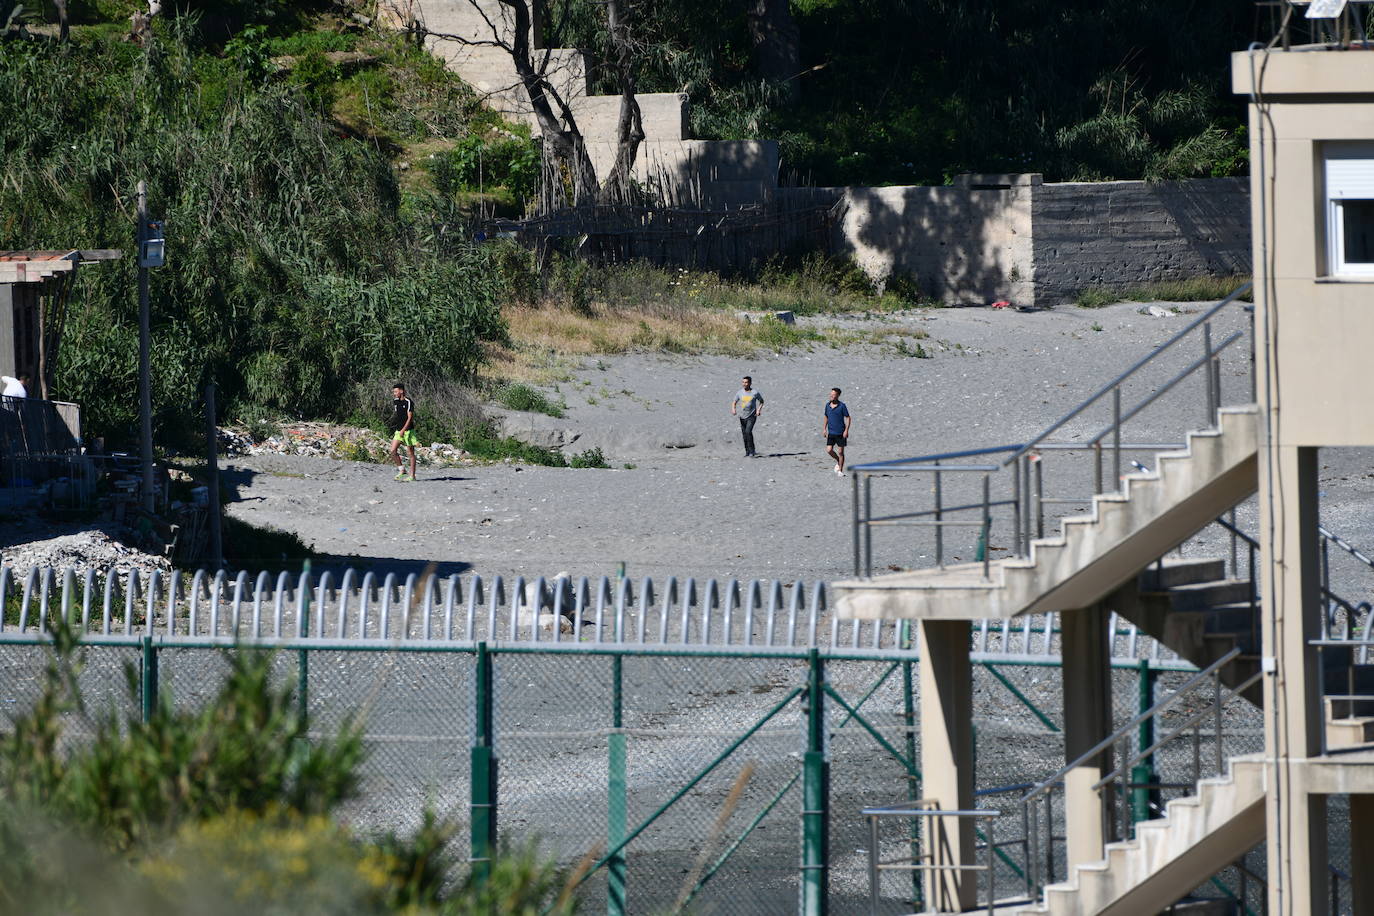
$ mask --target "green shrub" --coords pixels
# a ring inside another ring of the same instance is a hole
[[[230,670],[215,699],[197,709],[182,709],[163,696],[148,721],[135,714],[121,718],[112,711],[95,717],[91,739],[67,749],[64,733],[70,713],[83,707],[78,685],[84,661],[73,635],[62,624],[53,624],[54,647],[35,706],[14,718],[12,731],[0,737],[0,790],[11,803],[38,805],[95,834],[116,849],[129,849],[186,822],[200,821],[232,808],[260,812],[279,807],[306,813],[324,813],[354,792],[362,747],[359,727],[347,722],[336,736],[306,740],[306,721],[299,717],[292,686],[273,685],[273,653],[254,651],[233,652],[225,656]],[[132,665],[126,670],[131,699],[138,704],[138,677]]]
[[[608,468],[609,466],[601,449],[597,448],[592,448],[579,453],[573,456],[568,463],[571,468]]]
[[[559,418],[564,417],[564,410],[562,406],[552,401],[541,392],[527,385],[512,382],[497,389],[495,395],[497,402],[511,410],[540,413]]]
[[[510,458],[513,462],[550,467],[567,467],[567,462],[562,453],[556,450],[530,444],[511,437],[500,437],[488,424],[469,426],[460,438],[460,447],[475,457],[493,461],[500,461]]]

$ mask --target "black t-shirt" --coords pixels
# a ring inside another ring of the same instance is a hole
[[[414,401],[407,397],[393,399],[393,411],[389,423],[389,428],[393,431],[399,431],[405,426],[408,416],[414,413]]]

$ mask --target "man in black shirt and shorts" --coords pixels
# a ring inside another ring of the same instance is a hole
[[[828,401],[824,409],[823,428],[826,434],[827,454],[835,462],[834,473],[838,476],[844,476],[845,450],[852,420],[847,406],[839,400],[841,392],[840,388],[832,388]]]
[[[414,481],[416,472],[416,454],[415,449],[419,442],[414,430],[415,419],[413,399],[408,398],[404,384],[397,382],[393,387],[393,406],[388,426],[394,432],[390,450],[390,456],[399,468],[395,480],[406,482]],[[410,473],[406,474],[403,461],[399,454],[399,449],[403,444],[408,448],[410,464]]]

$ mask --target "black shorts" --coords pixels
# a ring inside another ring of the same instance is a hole
[[[842,434],[827,434],[826,442],[827,446],[836,446],[845,447],[847,443],[847,437]]]

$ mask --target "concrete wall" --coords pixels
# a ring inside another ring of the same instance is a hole
[[[1251,272],[1248,180],[1236,178],[1150,183],[1138,181],[1042,184],[1036,189],[1032,208],[1035,305],[1052,305],[1072,300],[1081,289],[1099,286],[1117,287],[1210,274],[1247,274]]]
[[[1081,289],[1098,286],[1115,287],[1208,274],[1246,274],[1250,272],[1249,194],[1246,179],[1222,179],[1150,184],[1139,182],[1041,184],[1038,175],[992,176],[971,175],[948,187],[781,189],[776,194],[784,209],[842,199],[845,213],[832,232],[830,252],[852,258],[877,281],[902,273],[915,280],[926,294],[951,304],[974,304],[1006,299],[1018,305],[1052,306],[1073,300]]]

